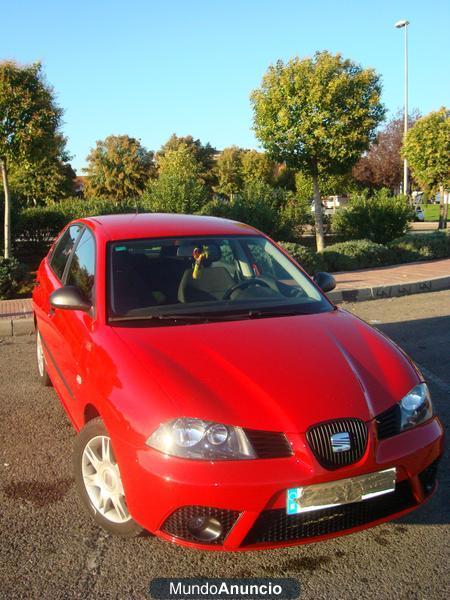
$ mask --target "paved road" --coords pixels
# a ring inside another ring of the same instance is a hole
[[[34,376],[34,338],[3,339],[0,344],[0,507],[0,598],[146,598],[148,582],[155,576],[292,576],[300,579],[303,589],[302,597],[309,599],[439,599],[450,596],[449,554],[450,508],[448,452],[441,470],[442,482],[439,491],[426,507],[399,521],[351,536],[311,545],[274,551],[228,554],[190,551],[149,536],[132,540],[114,539],[99,531],[81,510],[76,496],[70,469],[70,455],[74,434],[52,390],[39,388]],[[436,408],[446,423],[450,423],[450,291],[363,303],[345,307],[380,327],[402,345],[418,363],[429,380]]]

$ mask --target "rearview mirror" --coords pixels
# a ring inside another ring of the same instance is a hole
[[[86,298],[78,287],[68,285],[70,286],[64,286],[54,291],[50,296],[50,303],[52,307],[67,310],[80,310],[88,313],[92,307],[91,302]]]
[[[314,279],[315,283],[321,288],[323,292],[328,292],[332,290],[336,287],[336,282],[334,277],[330,273],[324,272],[319,272],[315,274]]]

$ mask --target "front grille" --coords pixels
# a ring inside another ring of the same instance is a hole
[[[348,530],[389,516],[416,505],[409,482],[406,480],[397,484],[395,491],[383,495],[359,502],[330,508],[321,509],[296,515],[287,515],[285,509],[270,509],[262,512],[245,538],[243,545],[295,541]]]
[[[283,433],[246,429],[244,429],[245,433],[251,444],[258,458],[275,458],[288,457],[292,455],[292,449],[290,444],[286,437]]]
[[[400,433],[401,421],[401,412],[399,404],[396,404],[376,417],[377,433],[379,439],[385,439],[391,437]]]
[[[367,446],[368,432],[366,424],[361,420],[353,418],[346,418],[322,423],[310,428],[307,432],[307,440],[316,458],[321,465],[328,469],[334,469],[357,462],[363,455]],[[339,452],[334,452],[332,447],[331,436],[336,433],[342,433],[348,431],[350,438],[350,450]]]
[[[207,543],[210,544],[221,544],[228,534],[239,516],[240,512],[236,511],[203,506],[184,506],[173,512],[166,520],[163,525],[162,530],[166,533],[185,540],[193,541],[198,543],[199,540],[192,536],[187,526],[188,521],[193,518],[201,516],[210,516],[215,518],[222,524],[222,533],[220,537],[215,540]]]
[[[428,496],[433,490],[435,486],[437,477],[437,470],[439,459],[437,459],[419,474],[419,478],[421,482],[425,496]]]

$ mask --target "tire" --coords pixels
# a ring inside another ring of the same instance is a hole
[[[36,344],[37,366],[37,370],[38,378],[42,385],[46,387],[53,386],[49,376],[47,371],[46,360],[44,355],[43,350],[42,340],[38,329],[36,329]]]
[[[87,423],[76,438],[73,455],[73,464],[75,483],[80,497],[84,506],[97,524],[110,534],[128,537],[139,535],[143,530],[132,518],[127,509],[119,468],[114,455],[110,437],[101,419],[95,418]]]

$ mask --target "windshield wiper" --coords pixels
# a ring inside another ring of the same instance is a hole
[[[269,317],[290,316],[310,314],[310,313],[291,308],[280,309],[274,308],[269,309],[250,309],[246,311],[234,313],[219,312],[207,314],[189,313],[164,313],[156,315],[137,315],[113,317],[108,318],[110,322],[133,321],[166,321],[192,323],[195,322],[213,322],[246,319],[252,319]]]
[[[162,321],[166,320],[171,321],[187,321],[191,322],[204,321],[208,318],[204,315],[185,314],[161,314],[159,315],[138,315],[126,316],[110,317],[108,322],[136,321]]]
[[[248,313],[242,313],[248,316],[248,318],[255,318],[292,316],[301,315],[306,315],[311,313],[297,309],[291,308],[285,308],[281,309],[273,308],[269,308],[265,309],[261,309],[248,311]]]

